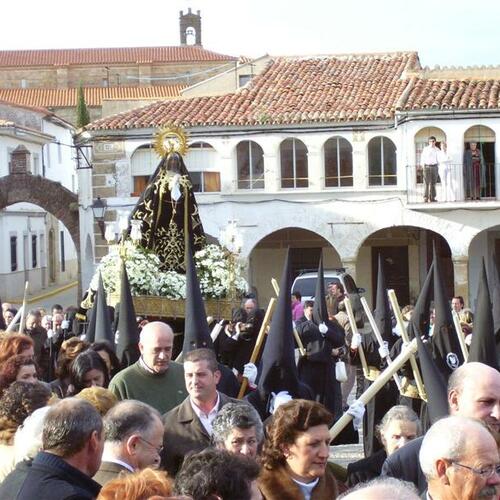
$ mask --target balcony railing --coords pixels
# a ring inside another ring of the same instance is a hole
[[[465,167],[461,164],[450,164],[447,169],[439,168],[436,186],[436,198],[438,202],[474,201],[478,193],[481,200],[492,200],[497,199],[498,195],[496,188],[496,180],[500,173],[500,164],[496,163],[486,163],[485,168],[482,168],[476,177],[472,174],[466,178],[464,171]],[[423,167],[412,165],[406,167],[407,183],[407,203],[424,203],[424,198],[425,186],[423,176]]]

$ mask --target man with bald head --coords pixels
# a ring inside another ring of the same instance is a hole
[[[450,415],[477,419],[485,423],[494,435],[500,432],[500,372],[484,364],[472,361],[461,366],[454,371],[448,380],[448,402]],[[398,450],[387,458],[383,466],[382,474],[413,482],[422,494],[428,484],[421,469],[418,465],[418,457],[422,444],[423,436],[412,441]]]
[[[497,488],[500,484],[498,448],[494,437],[479,420],[455,416],[438,420],[429,430],[423,440],[419,455],[420,465],[428,482],[428,496],[434,500],[474,500],[478,499],[491,500],[496,500],[498,496]]]
[[[171,360],[174,336],[171,327],[164,323],[157,321],[146,324],[140,334],[139,348],[141,356],[136,363],[119,372],[110,382],[109,388],[120,400],[133,399],[141,401],[150,405],[162,414],[177,406],[186,398],[187,394],[184,382],[184,373],[182,365]]]

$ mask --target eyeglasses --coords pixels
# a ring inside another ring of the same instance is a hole
[[[495,474],[500,475],[500,464],[479,469],[474,468],[457,462],[452,461],[451,464],[467,469],[485,479],[489,478]]]
[[[151,443],[145,439],[139,436],[139,439],[152,448],[160,455],[161,454],[163,450],[163,446],[156,447]]]

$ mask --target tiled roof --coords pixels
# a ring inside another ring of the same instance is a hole
[[[160,86],[114,87],[88,87],[84,88],[85,101],[87,105],[93,107],[102,105],[103,99],[165,99],[179,96],[181,91],[186,85],[162,85]],[[76,106],[78,89],[73,88],[65,89],[21,88],[15,88],[11,89],[0,89],[0,100],[3,100],[30,106],[51,107],[69,107]]]
[[[423,79],[419,78],[413,82],[413,86],[408,95],[408,98],[402,107],[405,110],[434,109],[440,110],[455,109],[500,109],[500,80],[495,79],[445,80]]]
[[[0,51],[0,67],[52,66],[77,65],[115,64],[131,63],[135,64],[213,61],[233,61],[239,58],[210,51],[198,46],[189,46],[147,47],[103,48],[61,49],[35,50],[22,50]]]
[[[277,58],[246,87],[234,93],[220,96],[179,99],[158,103],[93,122],[87,129],[119,129],[157,127],[170,122],[185,126],[284,124],[359,121],[393,118],[395,105],[409,81],[402,78],[405,70],[420,67],[416,52],[401,53],[306,57],[302,58]]]

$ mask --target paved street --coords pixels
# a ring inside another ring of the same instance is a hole
[[[49,313],[53,304],[61,304],[64,308],[71,305],[77,306],[77,291],[78,289],[76,281],[70,286],[66,285],[64,286],[58,286],[50,287],[40,292],[40,291],[35,294],[28,296],[28,307],[38,307],[43,308]],[[18,297],[9,301],[17,307],[19,307],[22,303],[22,297]],[[9,300],[5,299],[6,302]]]

